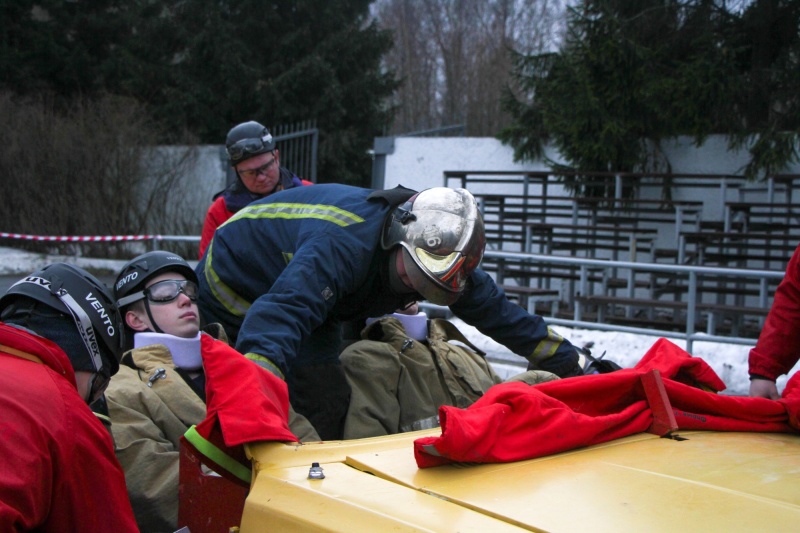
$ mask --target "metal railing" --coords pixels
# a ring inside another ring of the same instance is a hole
[[[582,294],[588,294],[589,269],[602,269],[606,271],[617,269],[633,272],[658,272],[683,277],[687,282],[688,290],[686,300],[686,326],[683,332],[584,321],[581,314],[582,310],[580,305],[575,305],[573,319],[546,317],[548,323],[578,328],[628,332],[633,333],[685,339],[687,344],[687,352],[692,353],[692,343],[697,340],[747,345],[755,345],[756,339],[715,335],[695,331],[696,318],[698,314],[698,276],[707,275],[727,277],[736,280],[758,280],[760,288],[758,298],[760,306],[765,309],[769,306],[768,287],[768,280],[782,280],[784,272],[766,270],[744,269],[619,261],[555,256],[513,252],[492,251],[487,250],[484,257],[530,264],[568,265],[579,267],[580,279],[577,290]],[[574,298],[574,294],[567,297]]]
[[[696,320],[700,299],[698,295],[698,276],[706,275],[728,277],[734,280],[758,280],[760,288],[758,298],[760,308],[767,309],[770,304],[768,290],[768,280],[781,280],[785,273],[781,271],[711,267],[607,260],[556,256],[527,253],[487,250],[484,255],[485,259],[509,260],[520,264],[537,265],[564,265],[577,267],[581,276],[576,290],[583,294],[588,294],[589,269],[601,269],[607,272],[619,270],[629,270],[632,277],[635,272],[657,272],[682,277],[687,281],[688,290],[686,300],[686,322],[684,331],[636,327],[617,324],[586,321],[582,319],[582,309],[580,305],[575,305],[572,319],[559,318],[554,316],[544,316],[548,324],[593,330],[612,331],[680,339],[686,340],[686,351],[691,354],[694,341],[718,342],[742,345],[755,345],[756,339],[733,336],[713,335],[695,330]],[[158,235],[152,241],[152,249],[157,249],[160,241],[198,241],[200,237],[184,236],[164,236]],[[432,310],[437,309],[446,315],[450,310],[426,303],[424,307]],[[566,295],[569,300],[575,295]]]
[[[758,298],[760,307],[767,309],[769,305],[768,280],[781,280],[785,273],[781,271],[711,267],[607,260],[556,256],[528,253],[487,250],[484,255],[484,259],[506,260],[525,265],[565,265],[577,267],[580,273],[578,288],[581,294],[588,294],[589,269],[600,269],[609,272],[619,269],[633,272],[657,272],[684,277],[687,281],[686,322],[684,331],[643,328],[607,323],[583,321],[581,314],[581,307],[576,305],[572,319],[544,316],[548,324],[587,329],[624,332],[681,339],[686,340],[686,351],[692,354],[692,344],[696,341],[704,341],[746,345],[755,345],[756,339],[731,336],[714,335],[695,331],[695,319],[698,314],[698,276],[707,275],[729,277],[736,280],[758,280],[760,288]],[[136,240],[149,240],[151,249],[158,250],[162,242],[199,242],[200,237],[183,235],[148,235]],[[449,313],[449,309],[426,303],[422,307],[432,310],[437,310],[445,314]],[[567,298],[575,298],[571,293]]]

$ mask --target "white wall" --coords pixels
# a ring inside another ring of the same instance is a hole
[[[514,162],[513,149],[494,138],[473,138],[455,137],[445,138],[399,137],[392,139],[383,139],[383,147],[390,146],[385,156],[383,188],[390,188],[401,185],[417,190],[444,185],[444,171],[542,171],[550,170],[542,161],[520,163]],[[749,158],[747,151],[729,152],[724,136],[710,137],[701,147],[696,147],[688,137],[662,144],[663,148],[675,174],[717,174],[740,175]],[[704,188],[672,187],[673,200],[702,200],[703,204],[699,219],[722,221],[725,201],[767,201],[764,183],[744,183],[742,179],[736,186],[728,186],[723,190],[713,179],[706,182],[714,185]],[[475,194],[522,194],[522,176],[517,184],[473,184],[468,187]],[[658,247],[668,247],[677,241],[675,229],[658,224]],[[662,192],[661,180],[645,179],[642,184],[651,183],[640,191],[640,197],[660,199]],[[546,196],[564,196],[568,195],[559,184],[549,183]],[[557,152],[551,149],[546,154],[551,160],[562,160]],[[532,195],[541,194],[541,186],[533,184],[528,192]],[[800,174],[800,164],[795,164],[784,172]],[[774,197],[774,201],[785,201],[785,195],[779,191]],[[447,185],[453,187],[459,184],[452,179]],[[740,190],[748,191],[745,195]]]
[[[542,161],[535,162],[515,163],[513,159],[513,149],[492,138],[451,137],[447,138],[399,137],[394,139],[394,151],[386,156],[384,187],[391,188],[399,184],[415,189],[441,185],[444,170],[549,170]],[[700,147],[695,147],[689,138],[681,138],[674,142],[664,143],[664,149],[675,173],[720,174],[739,174],[748,160],[748,154],[744,151],[734,153],[727,151],[727,142],[723,136],[712,136]],[[548,149],[547,156],[557,161],[561,159],[556,151]],[[796,164],[785,173],[800,173],[800,164]]]

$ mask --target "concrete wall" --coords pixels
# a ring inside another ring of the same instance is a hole
[[[513,161],[513,149],[493,138],[456,137],[399,137],[376,139],[372,187],[377,188],[390,188],[401,185],[417,190],[444,185],[443,174],[445,170],[527,170],[544,171],[549,169],[542,161],[518,163]],[[749,159],[746,152],[729,153],[723,136],[710,137],[700,149],[694,146],[688,138],[665,144],[665,150],[675,173],[724,174],[738,174]],[[197,211],[201,221],[214,193],[224,188],[229,178],[226,174],[228,167],[224,147],[220,145],[205,145],[197,148],[197,159],[186,179],[191,185],[187,204]],[[730,188],[724,198],[710,190],[703,191],[703,218],[721,218],[721,206],[724,200],[737,200],[742,193]],[[474,193],[512,194],[521,192],[521,185],[492,186],[478,184],[472,189]],[[674,189],[675,200],[697,200],[697,189]],[[753,192],[747,194],[747,200],[757,200],[765,196],[762,184],[751,184],[747,188]],[[565,195],[564,188],[557,184],[550,184],[547,192],[551,195]],[[642,197],[659,197],[659,188],[652,187],[642,191]],[[547,156],[554,160],[560,160],[559,153],[547,149]],[[795,165],[786,173],[800,173],[800,165]]]
[[[517,163],[513,159],[513,149],[492,138],[451,137],[447,138],[400,137],[395,138],[383,138],[376,140],[376,147],[381,145],[382,149],[375,152],[385,152],[384,174],[381,182],[372,185],[388,188],[401,184],[410,188],[422,188],[441,185],[444,170],[549,170],[542,161]],[[663,144],[674,173],[721,174],[740,174],[748,159],[748,154],[744,151],[733,153],[728,151],[724,136],[712,136],[700,147],[695,147],[689,138],[681,138],[673,142]],[[561,159],[557,152],[551,149],[546,151],[548,157],[557,161]],[[800,173],[800,164],[796,164],[785,173]]]

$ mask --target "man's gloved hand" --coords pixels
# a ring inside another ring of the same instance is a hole
[[[605,352],[598,357],[594,357],[588,348],[576,348],[577,351],[584,356],[585,360],[583,371],[584,375],[608,373],[623,369],[622,367],[613,361],[608,360],[604,360]]]
[[[561,378],[580,376],[584,374],[580,366],[578,352],[575,350],[565,350],[561,353],[557,353],[550,357],[542,361],[537,365],[533,363],[529,363],[528,370],[542,370],[553,373]]]

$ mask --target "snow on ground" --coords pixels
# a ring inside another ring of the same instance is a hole
[[[593,356],[598,357],[605,353],[604,358],[615,362],[623,367],[631,367],[635,365],[659,337],[628,333],[570,328],[561,326],[553,326],[554,330],[577,346],[584,346],[588,343],[592,342],[591,352]],[[737,394],[747,394],[749,383],[747,359],[751,346],[710,342],[700,342],[695,340],[693,344],[693,355],[704,359],[727,385],[726,393]],[[507,360],[512,364],[492,363],[500,377],[506,378],[519,372],[526,362],[502,346],[482,335],[474,328],[455,318],[452,320],[471,342],[491,356]],[[667,339],[683,349],[687,348],[685,340],[678,339]],[[786,376],[778,380],[779,391],[785,386]]]
[[[591,352],[596,358],[604,353],[606,358],[624,367],[633,367],[659,337],[628,333],[569,328],[555,325],[554,330],[579,347],[593,342]],[[747,360],[750,346],[712,342],[694,341],[693,346],[693,355],[704,359],[715,371],[726,384],[730,393],[746,395],[749,385],[747,370]],[[24,276],[52,262],[62,261],[76,264],[83,267],[112,273],[120,269],[124,261],[38,254],[7,248],[0,247],[0,276]],[[486,352],[492,358],[494,367],[502,378],[506,378],[523,370],[526,362],[502,346],[481,334],[474,328],[454,318],[453,323],[479,348]],[[783,376],[778,381],[779,392],[784,388],[787,377]],[[680,339],[669,339],[682,348],[686,347],[685,341]],[[800,370],[799,364],[790,373]]]

